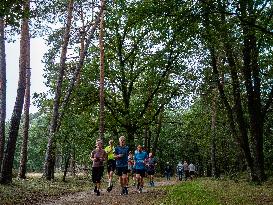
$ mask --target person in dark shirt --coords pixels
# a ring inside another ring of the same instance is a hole
[[[128,170],[128,158],[129,148],[126,144],[124,135],[119,138],[119,146],[117,146],[115,147],[114,156],[116,160],[116,174],[118,175],[121,187],[122,188],[121,195],[127,195],[128,193],[128,186],[127,188],[128,182],[128,174],[127,176]]]
[[[165,176],[167,180],[170,180],[171,174],[171,170],[172,172],[171,167],[168,161],[165,168]]]

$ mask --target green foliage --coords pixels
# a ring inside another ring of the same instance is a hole
[[[19,25],[19,21],[20,19],[29,14],[25,14],[22,8],[23,6],[24,1],[18,0],[2,0],[0,6],[0,17],[5,19],[7,25]]]
[[[199,182],[193,181],[195,182],[187,183],[181,183],[180,185],[172,186],[167,188],[168,192],[166,199],[165,198],[161,204],[170,204],[199,205],[216,205],[220,204],[219,201],[215,195],[214,197],[214,193],[209,191]]]
[[[240,204],[244,205],[251,204],[251,205],[258,204],[272,204],[272,193],[269,188],[271,187],[270,182],[261,186],[250,184],[244,181],[236,182],[228,180],[212,180],[201,178],[202,179],[195,180],[191,182],[183,182],[179,184],[172,186],[166,187],[167,193],[167,197],[158,203],[163,204],[196,204],[209,204],[207,205],[216,204],[226,204],[231,205]]]
[[[230,43],[236,57],[237,71],[241,83],[240,88],[245,119],[248,121],[246,90],[243,85],[241,68],[243,63],[242,52],[243,46],[240,13],[234,13],[238,2],[233,0],[224,13],[216,4],[222,1],[215,2],[189,1],[164,0],[160,1],[123,1],[107,2],[107,10],[105,18],[105,108],[106,143],[109,138],[117,139],[121,134],[125,134],[133,139],[135,143],[143,143],[144,131],[147,127],[150,133],[149,139],[151,143],[150,148],[155,144],[159,147],[155,150],[159,159],[159,167],[163,167],[165,162],[169,161],[174,165],[181,160],[195,161],[205,171],[210,170],[211,146],[211,123],[212,103],[214,92],[217,88],[217,80],[211,68],[211,58],[209,50],[213,44],[217,57],[217,63],[226,95],[234,116],[233,82],[227,60],[224,44]],[[77,162],[81,164],[89,163],[88,156],[98,135],[99,104],[99,49],[97,44],[98,36],[95,34],[93,43],[88,50],[88,55],[72,95],[70,103],[66,109],[57,138],[59,152],[62,157],[75,151]],[[45,117],[50,114],[52,105],[52,95],[54,91],[58,69],[58,64],[62,42],[63,26],[67,1],[41,1],[40,12],[44,20],[56,25],[48,37],[48,52],[44,57],[46,85],[50,88],[48,94],[37,94],[38,103]],[[217,169],[221,172],[233,174],[239,170],[245,169],[244,161],[230,130],[229,119],[221,101],[216,98],[217,111],[215,136]],[[96,6],[87,1],[75,1],[74,21],[69,48],[72,54],[67,60],[62,96],[64,96],[73,72],[78,62],[79,25],[80,9],[84,10],[86,28],[93,19],[90,9]],[[272,87],[272,38],[258,26],[252,29],[256,31],[259,48],[259,64],[261,68],[261,103],[264,105]],[[269,170],[272,163],[272,109],[265,117],[265,163]],[[48,123],[48,119],[38,123],[43,129],[30,131],[41,137],[40,147],[35,151],[30,148],[31,153],[42,153]],[[272,6],[266,5],[263,9],[257,19],[257,25],[272,29],[272,22],[266,20]],[[158,135],[158,119],[159,114],[163,115],[162,127]],[[204,25],[204,12],[208,12],[209,26]],[[222,35],[228,31],[228,38]],[[260,0],[255,4],[262,6]],[[30,161],[35,156],[30,154]],[[225,21],[221,18],[225,15]]]

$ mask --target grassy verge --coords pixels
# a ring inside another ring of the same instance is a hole
[[[12,184],[8,185],[0,185],[0,204],[7,204],[5,205],[14,204],[32,204],[36,202],[41,200],[46,197],[60,196],[61,195],[75,192],[84,191],[90,189],[91,185],[89,180],[85,178],[77,178],[73,179],[68,177],[66,182],[62,182],[60,177],[57,176],[54,181],[47,181],[42,179],[40,175],[31,175],[25,180],[13,179]]]
[[[181,205],[185,204],[190,205],[206,205],[204,204],[213,205],[219,205],[223,204],[228,205],[258,205],[273,204],[273,184],[271,180],[267,182],[262,185],[256,185],[243,181],[236,182],[229,180],[214,180],[203,178],[192,181],[182,182],[174,186],[164,187],[167,191],[167,196],[157,204],[172,204]]]
[[[159,188],[158,195],[163,188],[164,195],[161,195],[160,199],[156,198],[152,198],[149,200],[155,202],[152,204],[167,205],[268,205],[273,204],[273,180],[270,180],[261,185],[251,184],[245,181],[221,180],[212,180],[208,178],[200,178],[192,181],[183,182],[179,182],[174,185],[164,186],[159,186],[154,190],[157,194],[156,190]],[[85,177],[78,177],[74,179],[68,177],[66,182],[61,182],[61,176],[56,175],[56,179],[53,181],[47,181],[42,179],[41,176],[30,175],[26,180],[22,180],[14,179],[12,184],[6,186],[0,185],[0,204],[10,205],[11,204],[34,204],[46,198],[54,198],[61,195],[77,192],[90,190],[92,186],[89,178]],[[157,178],[156,181],[164,181],[164,178]],[[144,198],[145,194],[137,196]]]

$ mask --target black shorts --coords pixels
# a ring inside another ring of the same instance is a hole
[[[116,167],[116,175],[121,176],[124,174],[127,174],[128,172],[128,167],[127,166],[125,167]]]
[[[107,172],[110,173],[110,171],[115,171],[116,167],[116,163],[114,159],[111,159],[107,161]]]
[[[141,177],[145,177],[145,169],[138,169],[134,170],[137,171],[134,173],[139,174],[140,174]]]
[[[100,183],[103,175],[104,167],[102,166],[98,167],[92,167],[92,182],[95,183]]]
[[[147,170],[147,174],[150,175],[154,175],[155,174],[155,170]]]
[[[190,171],[190,175],[192,176],[196,173],[194,171]]]

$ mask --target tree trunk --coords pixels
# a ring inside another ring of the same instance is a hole
[[[56,141],[55,136],[57,129],[59,117],[59,108],[61,96],[63,78],[64,74],[66,59],[68,45],[70,36],[70,32],[72,20],[73,7],[74,1],[70,0],[68,5],[67,12],[68,13],[65,31],[63,38],[63,42],[60,60],[60,62],[58,74],[58,78],[56,86],[54,101],[53,106],[53,112],[50,125],[49,136],[48,140],[45,160],[44,171],[44,175],[47,180],[55,179],[54,178],[54,172],[56,156]]]
[[[22,22],[21,34],[20,49],[19,75],[19,78],[17,91],[17,95],[11,119],[10,129],[9,136],[6,148],[4,155],[2,167],[2,174],[0,179],[0,183],[7,184],[12,182],[12,172],[14,157],[16,146],[16,144],[21,117],[24,101],[25,90],[26,82],[26,70],[29,65],[29,40],[30,38],[29,33],[28,18],[24,18]],[[25,1],[24,9],[27,13],[29,10],[29,1]]]
[[[100,100],[100,118],[99,133],[100,139],[104,140],[105,124],[105,110],[104,91],[104,38],[103,40],[104,32],[104,9],[102,12],[100,23],[99,43],[100,47],[100,90],[99,94]],[[104,4],[104,0],[101,0],[101,6],[103,9]]]
[[[25,179],[26,177],[27,159],[28,141],[29,133],[29,116],[30,98],[30,82],[31,74],[30,67],[29,69],[30,64],[28,64],[28,68],[26,71],[26,86],[25,97],[24,114],[25,120],[24,118],[23,137],[23,142],[21,148],[20,161],[18,178]]]
[[[71,174],[74,178],[76,175],[76,158],[75,147],[76,146],[72,145],[71,152],[71,163],[70,164]]]
[[[105,5],[102,5],[104,6],[100,8],[100,11],[98,15],[95,20],[95,22],[92,26],[91,30],[86,40],[85,46],[81,40],[81,47],[79,61],[71,79],[69,83],[69,85],[64,97],[60,110],[62,111],[60,114],[58,122],[57,131],[60,126],[61,122],[61,121],[64,115],[64,111],[69,103],[70,99],[70,97],[74,88],[74,86],[77,81],[77,79],[79,79],[80,72],[83,66],[86,55],[87,55],[89,46],[94,35],[97,27],[99,23],[101,18],[100,17],[102,14]],[[85,34],[83,34],[82,37],[83,40],[85,35]]]
[[[152,150],[151,150],[154,154],[155,155],[158,149],[158,142],[160,138],[160,134],[162,126],[163,119],[163,115],[164,109],[163,107],[160,111],[160,112],[157,119],[158,123],[156,130],[156,133],[155,138],[153,144]]]
[[[261,88],[260,69],[258,64],[258,60],[259,52],[257,46],[257,42],[255,34],[256,30],[251,27],[243,22],[242,21],[243,35],[243,63],[244,61],[243,70],[244,82],[246,87],[247,97],[248,112],[250,121],[250,132],[252,143],[252,150],[254,157],[254,175],[252,175],[252,179],[259,182],[264,181],[266,177],[264,169],[264,164],[263,141],[263,133],[264,121],[261,106],[261,95],[260,86]],[[251,15],[254,13],[253,5],[253,1],[240,1],[242,16],[243,21],[248,21],[252,25],[256,25],[256,19],[255,15]]]
[[[212,108],[211,125],[211,167],[212,177],[215,178],[217,177],[216,168],[216,144],[215,140],[216,136],[216,108],[217,110],[216,103],[217,97],[215,92],[213,91]]]
[[[5,27],[4,23],[4,19],[0,17],[0,173],[1,171],[2,163],[4,154],[5,138],[5,128],[6,110],[6,63],[5,44],[5,40],[4,31]]]
[[[65,154],[64,167],[64,172],[62,180],[64,183],[66,181],[67,171],[68,173],[69,162],[71,157],[70,152],[70,148],[65,148],[67,149]]]

